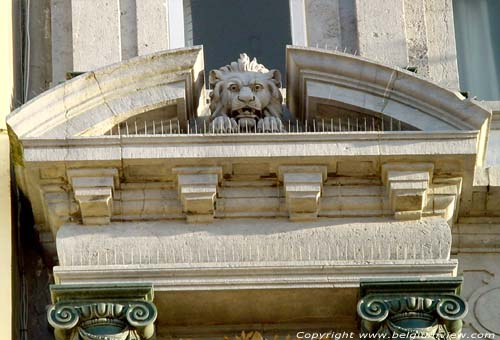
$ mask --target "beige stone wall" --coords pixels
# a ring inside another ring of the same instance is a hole
[[[304,4],[307,42],[308,46],[339,50],[357,54],[395,66],[406,67],[417,67],[418,73],[452,89],[459,89],[452,0],[303,0]],[[119,61],[169,48],[171,35],[169,17],[169,3],[162,0],[115,0],[99,3],[83,0],[54,1],[40,0],[31,5],[34,26],[30,24],[36,51],[32,58],[43,62],[33,66],[33,84],[30,88],[30,93],[40,93],[45,81],[50,82],[54,85],[64,81],[66,72],[91,70]],[[190,28],[189,0],[184,0],[184,21]],[[188,30],[184,32],[187,45],[192,44],[192,32]]]
[[[10,182],[9,141],[6,129],[5,118],[10,111],[11,107],[11,100],[14,90],[13,40],[12,29],[12,6],[11,1],[1,1],[0,6],[0,49],[2,52],[0,55],[0,69],[2,73],[2,85],[0,93],[0,208],[0,301],[2,301],[2,308],[0,308],[0,318],[1,322],[0,333],[0,339],[11,339],[12,329],[12,310],[11,306],[12,302],[12,248]]]
[[[394,66],[404,67],[408,66],[417,68],[417,73],[451,89],[459,89],[452,0],[375,0],[371,1],[361,0],[305,0],[306,11],[308,46],[335,49],[349,53],[356,54]]]
[[[140,55],[157,52],[169,48],[168,29],[168,3],[164,0],[123,0],[101,1],[73,0],[51,0],[50,17],[51,32],[47,31],[51,37],[52,67],[52,84],[57,85],[65,80],[67,72],[85,72]],[[43,14],[40,10],[37,10],[38,15]]]
[[[467,301],[469,305],[469,312],[464,321],[464,332],[472,333],[476,332],[483,333],[494,333],[497,339],[500,335],[500,326],[498,323],[500,316],[499,304],[500,300],[500,253],[494,251],[477,249],[474,250],[468,249],[460,252],[455,256],[459,262],[459,274],[464,276],[464,283],[461,294]],[[472,225],[468,225],[469,229],[474,228],[487,229],[488,226]],[[497,241],[491,243],[498,243],[498,233],[492,238]],[[489,229],[498,228],[498,225],[492,227],[490,224]]]

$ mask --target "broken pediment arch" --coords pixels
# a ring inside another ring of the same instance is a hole
[[[201,46],[164,51],[146,56],[139,57],[86,73],[51,89],[40,95],[9,115],[8,123],[18,138],[62,139],[76,137],[94,137],[104,135],[115,126],[133,117],[142,116],[141,123],[146,119],[153,119],[158,115],[177,120],[182,124],[198,115],[198,110],[205,108],[205,96],[203,68],[203,50]]]
[[[291,115],[291,124],[284,121],[284,128],[290,132],[359,132],[382,131],[424,131],[428,132],[479,131],[480,145],[484,144],[490,113],[475,103],[452,91],[441,87],[410,72],[344,53],[304,47],[287,46],[286,91],[286,104]],[[196,47],[166,51],[136,58],[81,75],[42,94],[12,113],[8,118],[8,123],[17,138],[32,138],[55,139],[79,137],[96,137],[116,133],[144,134],[175,133],[187,131],[191,122],[191,131],[198,120],[198,128],[195,132],[211,132],[203,127],[199,116],[208,114],[204,76],[203,47]],[[159,126],[159,122],[163,120],[173,127]],[[295,124],[303,126],[294,130]]]
[[[361,115],[361,120],[368,115],[385,121],[393,119],[399,126],[400,122],[407,130],[435,131],[480,131],[483,140],[489,116],[489,112],[478,105],[472,100],[468,100],[458,93],[444,88],[405,70],[387,66],[364,58],[338,52],[305,47],[287,46],[287,107],[300,120],[326,119],[337,118],[335,114],[342,111],[357,112]],[[386,126],[383,130],[391,130]]]
[[[358,57],[335,52],[308,48],[287,47],[287,106],[294,122],[310,129],[294,131],[284,121],[284,131],[230,134],[199,130],[194,134],[186,135],[190,123],[208,119],[202,47],[193,47],[143,56],[82,75],[42,94],[9,115],[8,119],[17,178],[21,189],[30,199],[41,234],[54,236],[64,223],[75,222],[91,225],[104,225],[125,219],[186,219],[194,222],[238,217],[287,216],[296,221],[346,214],[360,214],[360,208],[348,198],[341,205],[335,188],[323,189],[329,174],[380,177],[375,199],[367,198],[371,205],[361,207],[370,216],[393,215],[403,219],[418,218],[424,214],[439,214],[452,221],[459,201],[470,202],[472,179],[469,170],[482,163],[490,113],[473,101],[409,73]],[[284,199],[272,196],[270,205],[255,206],[255,211],[224,204],[224,198],[218,197],[224,178],[238,173],[238,168],[249,168],[257,178],[277,177],[270,185],[283,187]],[[140,194],[138,199],[129,193],[138,189],[133,185],[156,186],[168,193],[158,199]],[[156,126],[153,122],[166,118],[176,122],[171,126]],[[446,187],[445,197],[434,198],[435,186]],[[416,161],[427,166],[416,173],[408,173]],[[327,129],[329,121],[333,127],[339,117],[342,122],[335,128]],[[316,124],[325,120],[324,130]],[[381,176],[383,166],[388,176]],[[381,196],[387,191],[389,200]]]

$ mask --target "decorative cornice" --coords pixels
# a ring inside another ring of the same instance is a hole
[[[449,339],[450,335],[455,338],[459,337],[462,326],[462,319],[466,316],[468,309],[467,304],[457,293],[463,279],[455,278],[432,278],[432,279],[409,281],[399,280],[371,281],[361,282],[361,299],[358,303],[358,314],[361,318],[361,333],[377,334],[379,339],[398,337],[398,338],[439,339]]]
[[[183,159],[245,158],[312,157],[381,157],[424,156],[426,161],[447,155],[470,158],[473,164],[477,154],[477,133],[465,131],[435,133],[417,132],[321,133],[224,135],[141,136],[107,136],[99,138],[70,138],[63,140],[47,139],[22,140],[22,163],[63,161],[68,163],[80,161],[93,162],[145,159],[166,159],[170,158]],[[453,149],[448,146],[453,143]],[[420,146],[415,149],[415,143]],[[88,155],[93,155],[90,160]]]
[[[157,290],[180,291],[215,291],[223,289],[230,290],[267,289],[334,288],[334,287],[357,288],[360,281],[367,277],[395,277],[399,279],[421,276],[434,276],[447,277],[452,276],[456,272],[457,260],[435,260],[431,263],[423,261],[388,261],[364,264],[360,263],[348,264],[344,262],[319,261],[299,263],[295,262],[266,262],[241,264],[233,263],[219,264],[153,265],[145,265],[129,267],[121,265],[93,266],[54,266],[54,274],[57,282],[69,283],[94,282],[121,282],[136,277],[152,282]]]
[[[129,284],[119,287],[115,285],[106,284],[102,285],[51,285],[52,298],[54,303],[47,311],[48,322],[53,327],[56,340],[80,339],[85,340],[133,340],[154,339],[155,332],[154,325],[157,315],[156,306],[152,303],[153,293],[151,285],[138,284]]]

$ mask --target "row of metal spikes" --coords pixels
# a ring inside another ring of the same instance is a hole
[[[297,120],[290,120],[283,122],[282,129],[272,125],[272,130],[263,131],[254,126],[245,125],[239,126],[235,129],[227,130],[223,132],[215,126],[210,124],[207,120],[193,120],[182,124],[178,119],[154,121],[145,121],[124,122],[120,123],[107,132],[106,135],[166,135],[191,134],[195,135],[204,134],[219,134],[274,133],[321,133],[344,132],[369,132],[392,131],[402,131],[407,129],[400,121],[389,117],[386,119],[366,118],[338,118],[307,120],[302,123]]]

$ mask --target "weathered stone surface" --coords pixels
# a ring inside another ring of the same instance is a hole
[[[29,63],[23,67],[24,77],[25,81],[22,87],[24,102],[29,100],[49,89],[51,82],[52,67],[51,38],[50,34],[51,18],[50,14],[51,8],[51,0],[41,0],[37,1],[31,1],[22,6],[23,14],[29,11],[28,20],[21,24],[21,14],[16,18],[16,14],[12,13],[12,17],[15,22],[18,20],[19,29],[15,24],[11,27],[6,27],[6,35],[9,30],[23,29],[29,33],[29,37],[21,38],[22,32],[15,32],[15,36],[19,35],[18,40],[6,36],[4,39],[13,39],[15,46],[15,51],[11,54],[7,52],[6,57],[13,58],[13,65],[16,71],[16,82],[22,78],[20,75],[21,69],[19,61],[22,55],[25,59],[24,63]],[[21,53],[21,39],[29,39],[29,49]],[[6,111],[8,112],[12,107],[16,107],[20,105],[21,101],[13,103]],[[21,7],[20,4],[13,3],[11,7]],[[8,11],[4,7],[3,11]],[[9,97],[12,94],[8,93]]]
[[[71,1],[63,0],[55,0],[51,2],[51,35],[52,57],[52,85],[54,86],[65,81],[67,72],[73,71],[73,55],[72,32],[72,15],[68,15],[71,11]]]
[[[459,261],[459,271],[464,275],[464,285],[461,293],[462,297],[466,299],[469,305],[469,312],[465,319],[464,329],[464,333],[468,335],[480,333],[491,333],[497,338],[500,334],[500,328],[497,321],[500,316],[498,306],[498,299],[500,287],[500,281],[498,277],[500,273],[500,253],[492,247],[497,247],[499,243],[498,238],[498,223],[480,224],[470,223],[459,225],[460,233],[460,240],[455,242],[458,252],[456,257]]]
[[[405,19],[404,4],[403,0],[378,0],[370,1],[356,0],[357,26],[359,50],[360,55],[368,58],[377,60],[387,64],[403,67],[408,65],[407,39],[405,28]]]
[[[408,52],[408,62],[411,67],[416,67],[418,75],[429,76],[429,66],[428,45],[429,43],[427,34],[426,15],[425,0],[404,0],[404,14]]]
[[[136,0],[120,0],[120,22],[121,42],[122,60],[126,60],[138,55],[138,30]],[[142,3],[146,1],[140,1],[137,3]],[[151,12],[151,14],[155,15],[155,12]]]
[[[110,0],[101,2],[97,2],[82,0],[71,0],[72,23],[73,61],[73,70],[80,72],[87,72],[122,60],[120,24],[120,5],[119,0]]]
[[[194,263],[246,263],[254,261],[258,263],[272,262],[313,263],[309,261],[350,261],[354,264],[359,262],[372,261],[383,263],[387,261],[421,261],[448,260],[451,243],[451,235],[448,224],[442,219],[427,219],[409,222],[397,222],[391,219],[377,218],[367,218],[359,221],[352,219],[321,219],[317,221],[291,223],[283,219],[221,220],[214,224],[187,225],[182,221],[131,222],[115,223],[96,229],[74,224],[67,224],[60,229],[57,240],[59,258],[62,266],[97,265],[159,264]]]
[[[455,89],[459,89],[458,74],[458,69],[454,26],[453,15],[452,0],[435,1],[431,0],[425,0],[425,5],[428,42],[429,70],[429,77],[433,80],[446,88]]]
[[[168,16],[167,12],[168,8],[168,1],[162,0],[143,0],[139,1],[136,1],[137,29],[137,43],[138,55],[144,55],[165,50],[169,48],[168,26]]]
[[[327,48],[331,49],[342,46],[341,25],[340,15],[339,0],[306,0],[305,4],[306,8],[308,45],[312,47],[316,46],[322,48]]]

